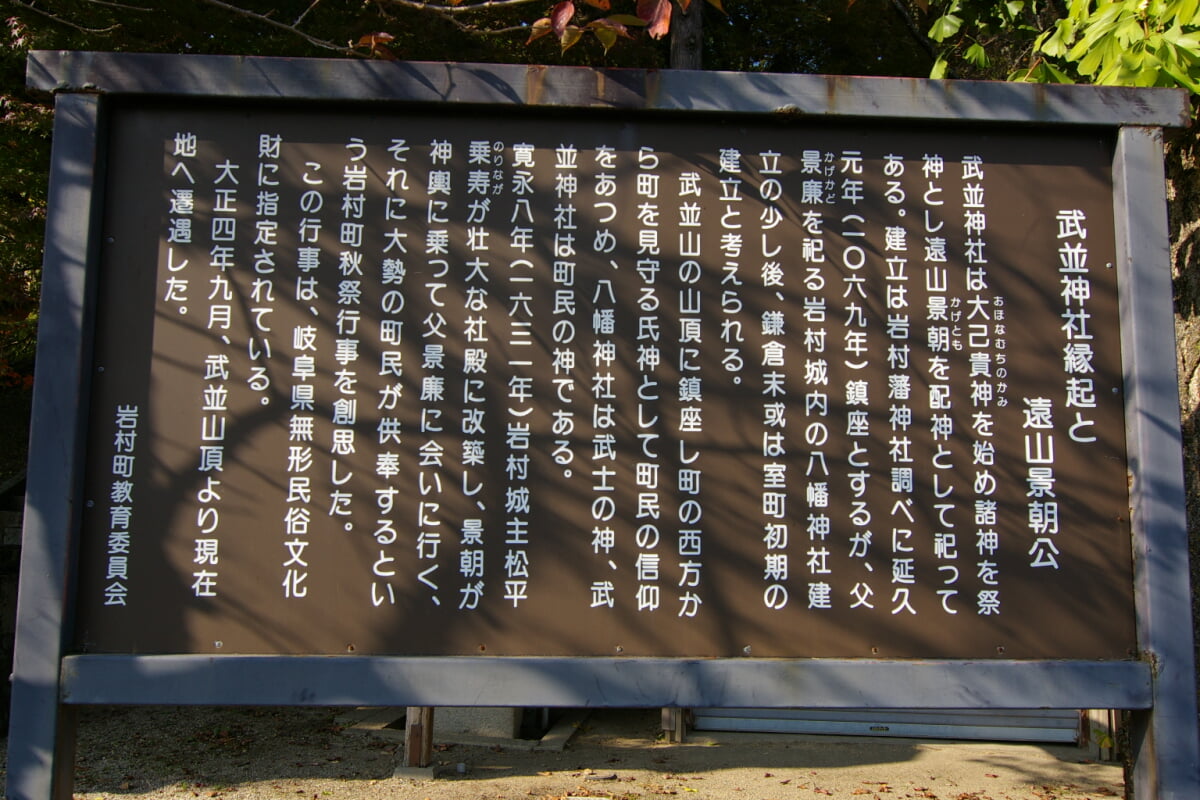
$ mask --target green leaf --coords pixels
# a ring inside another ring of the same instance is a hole
[[[1048,63],[1043,63],[1042,67],[1046,75],[1042,82],[1051,83],[1072,84],[1076,83],[1070,76]]]
[[[1060,20],[1054,28],[1043,33],[1035,40],[1034,47],[1035,51],[1039,51],[1051,57],[1064,57],[1069,50],[1073,32],[1071,24],[1066,20]]]
[[[937,42],[941,42],[955,35],[960,29],[963,23],[961,18],[952,14],[948,14],[937,19],[934,23],[929,32],[930,38]]]
[[[1114,35],[1121,43],[1127,46],[1135,42],[1141,41],[1146,38],[1146,31],[1140,21],[1135,18],[1128,18],[1119,22],[1114,29]]]
[[[1132,73],[1139,72],[1150,58],[1150,54],[1144,50],[1140,49],[1134,50],[1127,50],[1121,54],[1120,61],[1122,68]]]
[[[1023,11],[1025,4],[1023,0],[1009,0],[1005,3],[1005,7],[1009,14],[1010,18],[1015,18]]]
[[[990,59],[984,47],[977,42],[967,48],[964,54],[965,59],[977,67],[982,68],[987,68],[990,64]]]
[[[649,23],[636,15],[624,14],[609,15],[606,19],[619,23],[628,27],[632,26],[637,27],[644,27]]]
[[[1123,15],[1128,14],[1132,14],[1136,8],[1136,4],[1132,3],[1109,2],[1092,15],[1084,15],[1081,19],[1088,20],[1090,16],[1090,24],[1098,25],[1113,22]]]
[[[602,27],[596,27],[594,30],[595,35],[602,45],[606,54],[617,41],[618,35],[616,31],[610,28]]]
[[[1170,76],[1178,85],[1188,89],[1192,92],[1200,94],[1200,75],[1195,71],[1190,72],[1180,69],[1164,66],[1164,73]]]
[[[1098,47],[1087,51],[1083,58],[1077,64],[1077,68],[1080,74],[1085,75],[1092,75],[1102,66],[1104,59],[1104,50]]]
[[[930,73],[930,79],[939,80],[944,79],[948,65],[947,61],[944,54],[939,54],[934,63]]]
[[[1194,26],[1200,24],[1200,0],[1184,0],[1180,4],[1179,8],[1176,14],[1176,19],[1183,25]]]
[[[609,17],[595,19],[587,25],[586,28],[595,31],[597,36],[601,39],[602,43],[606,42],[610,37],[615,44],[616,37],[633,38],[626,26],[619,22],[615,21]],[[606,47],[606,51],[613,45],[609,44]]]
[[[1170,43],[1177,48],[1194,53],[1200,52],[1200,34],[1194,33],[1183,33],[1179,27],[1174,27],[1160,35],[1162,39]]]
[[[564,31],[560,39],[562,50],[564,52],[577,43],[582,38],[583,30],[576,26],[568,26]]]
[[[1068,9],[1068,17],[1075,20],[1081,20],[1087,17],[1090,12],[1090,0],[1071,0]]]
[[[1068,52],[1065,57],[1069,60],[1075,61],[1080,59],[1090,50],[1097,47],[1106,45],[1106,40],[1111,37],[1114,42],[1117,38],[1112,35],[1118,23],[1111,20],[1104,23],[1084,25],[1081,37]]]

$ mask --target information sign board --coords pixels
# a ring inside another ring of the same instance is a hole
[[[106,200],[76,644],[82,652],[732,656],[1123,658],[1135,647],[1109,133],[1085,128],[1064,132],[821,124],[794,118],[768,121],[597,119],[597,112],[508,114],[481,127],[477,114],[363,112],[352,107],[262,109],[156,105],[114,112]]]
[[[1194,798],[1198,741],[1185,531],[1160,128],[1187,124],[1186,94],[1164,90],[828,77],[87,53],[34,53],[29,85],[58,92],[14,664],[7,797],[70,798],[76,704],[443,705],[903,708],[1117,708],[1130,710],[1135,797]]]

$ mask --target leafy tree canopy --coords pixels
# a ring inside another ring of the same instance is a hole
[[[1200,94],[1200,0],[944,0],[931,0],[935,16],[928,36],[944,46],[932,73],[935,78],[957,73],[1043,82],[1086,82],[1102,84],[1153,87],[1179,86]]]
[[[761,69],[793,65],[807,71],[862,74],[924,75],[930,55],[919,10],[906,0],[547,0],[5,0],[33,48],[303,56],[359,55],[400,59],[654,67],[667,67],[666,35],[683,12],[703,14],[707,69]]]

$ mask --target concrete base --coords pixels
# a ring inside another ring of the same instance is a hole
[[[513,734],[519,733],[520,709],[461,709],[438,708],[435,712],[435,743],[495,747],[513,750],[551,752],[562,752],[590,712],[586,709],[574,709],[562,716],[540,740],[517,739],[515,735],[504,736],[476,735],[470,733],[445,733],[437,724],[438,717],[448,711],[486,712],[491,711],[514,713],[517,727]],[[406,709],[399,707],[375,707],[354,709],[338,717],[336,722],[347,730],[367,733],[403,744],[404,734],[402,721]],[[402,766],[395,771],[396,776],[417,779],[426,779],[437,777],[430,768],[407,768]],[[446,766],[442,765],[438,769],[445,772]]]
[[[522,713],[521,708],[501,707],[436,707],[434,714],[434,741],[456,741],[462,736],[503,739],[514,739],[519,737]]]

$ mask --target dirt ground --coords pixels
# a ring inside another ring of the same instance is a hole
[[[303,798],[309,800],[566,800],[577,797],[622,800],[696,797],[765,800],[836,798],[840,800],[1062,800],[1121,797],[1125,790],[1119,765],[1089,762],[1086,750],[1061,746],[947,743],[914,740],[697,732],[683,745],[662,742],[658,710],[601,710],[580,718],[564,749],[542,752],[516,740],[476,745],[438,743],[434,769],[413,776],[398,769],[403,754],[400,731],[361,725],[362,716],[349,709],[247,708],[123,708],[83,708],[80,716],[75,791],[77,800],[256,800],[260,798]]]

